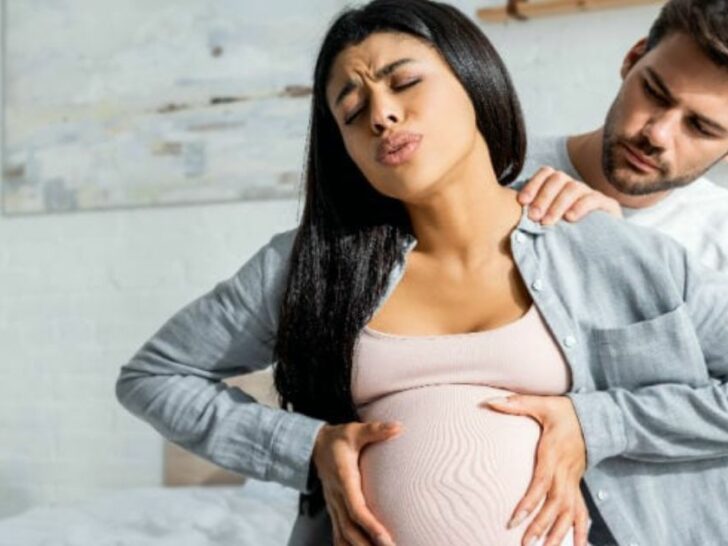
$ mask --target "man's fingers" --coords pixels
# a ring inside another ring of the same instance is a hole
[[[596,210],[602,210],[616,217],[622,218],[622,212],[618,202],[615,200],[595,191],[591,191],[576,201],[570,209],[564,214],[565,219],[571,222],[577,222],[589,213]]]
[[[538,193],[533,200],[529,207],[529,218],[535,221],[541,220],[543,216],[549,209],[556,198],[562,190],[571,180],[568,176],[561,172],[554,172],[549,176],[542,185]]]
[[[549,225],[555,223],[563,218],[566,212],[582,197],[592,191],[582,184],[572,181],[565,184],[555,198],[550,206],[541,219],[542,224]]]
[[[570,222],[576,222],[580,220],[589,213],[595,210],[599,209],[599,199],[596,193],[592,192],[586,194],[576,201],[568,211],[564,215],[565,219]]]
[[[542,185],[549,176],[555,172],[553,168],[545,166],[543,166],[534,174],[519,192],[517,198],[521,205],[527,205],[531,203],[534,198],[539,192]]]

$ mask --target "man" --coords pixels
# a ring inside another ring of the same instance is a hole
[[[706,265],[728,272],[728,191],[701,177],[705,172],[728,155],[728,0],[673,0],[666,5],[645,38],[636,43],[626,55],[621,70],[623,83],[602,127],[586,134],[530,140],[531,150],[523,172],[528,176],[542,165],[548,165],[586,183],[593,189],[616,200],[629,221],[663,231],[697,254]],[[562,216],[570,205],[570,193],[578,191],[573,184],[564,187],[563,177],[546,182],[552,171],[541,172],[522,189],[521,202],[530,204],[532,220],[543,219],[548,208],[550,222]],[[576,219],[595,202],[593,198],[586,206],[577,201],[576,208],[566,213],[566,219]]]
[[[633,223],[658,229],[671,236],[695,254],[708,266],[728,273],[728,191],[703,178],[704,173],[728,156],[728,0],[671,0],[665,6],[646,37],[635,44],[626,55],[621,70],[623,82],[602,127],[586,134],[536,139],[531,139],[524,175],[536,174],[522,189],[518,199],[528,205],[530,218],[549,224],[563,218],[576,221],[595,208],[611,210],[618,204],[625,218]],[[550,423],[557,423],[567,415],[556,408],[557,399],[518,396],[512,397],[509,406],[493,408],[508,413],[533,416],[544,426],[543,442]],[[585,495],[593,521],[589,542],[600,546],[618,544],[600,514],[601,496],[596,502],[585,487]],[[697,517],[694,530],[678,530],[683,537],[689,532],[692,540],[686,546],[728,544],[728,530],[718,538],[715,530],[701,529],[703,522]],[[530,513],[541,494],[532,483],[515,512]],[[728,421],[726,384],[722,383],[715,391],[721,395],[713,410],[726,414],[726,427]],[[666,397],[664,412],[681,411],[687,401]],[[537,462],[536,474],[552,474],[556,465]],[[669,530],[671,514],[661,514]],[[696,441],[700,423],[696,421]],[[667,452],[671,441],[665,438]]]

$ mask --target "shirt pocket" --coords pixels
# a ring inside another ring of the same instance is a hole
[[[603,329],[595,329],[593,333],[598,362],[603,371],[608,386],[632,389],[662,383],[680,383],[695,387],[707,384],[709,380],[708,372],[701,346],[693,325],[687,313],[685,303],[675,309],[659,316],[623,327]]]

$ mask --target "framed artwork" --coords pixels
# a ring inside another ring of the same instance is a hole
[[[4,131],[2,211],[8,215],[297,197],[303,163],[310,97],[309,83],[316,43],[329,20],[343,4],[334,0],[280,1],[273,6],[245,0],[167,0],[118,2],[93,0],[5,0],[4,6]]]

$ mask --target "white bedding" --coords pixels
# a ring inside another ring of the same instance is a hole
[[[274,483],[267,483],[250,480],[244,486],[230,487],[140,488],[116,491],[88,501],[66,505],[37,507],[17,516],[0,521],[0,546],[285,546],[297,512],[297,492]]]

